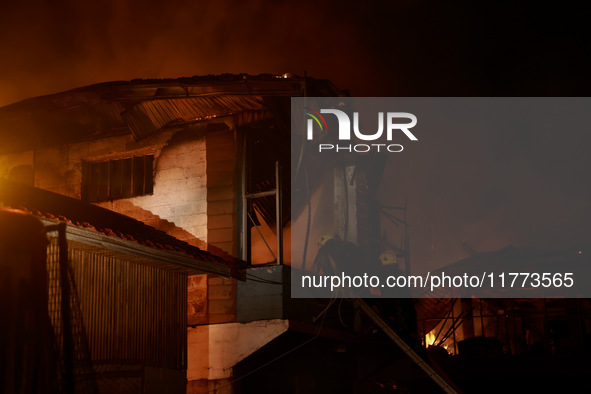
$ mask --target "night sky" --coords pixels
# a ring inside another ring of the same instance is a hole
[[[485,5],[449,8],[444,2],[401,1],[380,5],[364,2],[310,1],[184,1],[108,0],[95,2],[94,1],[2,1],[0,7],[0,43],[3,53],[0,63],[0,106],[37,95],[53,93],[98,82],[139,78],[169,78],[222,73],[291,73],[331,79],[342,89],[349,89],[354,96],[418,96],[587,95],[589,90],[588,65],[588,14],[577,8],[562,5],[493,7]]]
[[[353,96],[589,96],[590,89],[588,46],[590,19],[588,12],[561,4],[498,7],[492,3],[450,8],[447,2],[398,1],[380,5],[363,2],[311,1],[134,1],[130,0],[84,1],[1,1],[0,5],[0,105],[100,82],[141,78],[171,78],[224,73],[291,73],[329,79]],[[477,250],[495,249],[507,244],[564,247],[589,238],[591,166],[587,151],[591,141],[587,135],[576,134],[550,152],[549,148],[560,139],[558,135],[539,138],[535,136],[477,135],[439,150],[430,161],[415,162],[410,155],[392,160],[387,169],[388,179],[399,179],[398,198],[409,200],[414,257],[449,263],[466,256],[460,244],[464,237]],[[495,148],[502,152],[508,139],[515,138],[522,150],[508,153],[511,160],[500,163],[493,156],[477,154]],[[496,179],[502,204],[490,204],[489,180]],[[423,181],[435,177],[436,168],[438,182],[409,183],[409,171],[422,174]],[[443,187],[448,191],[445,198],[433,199]]]

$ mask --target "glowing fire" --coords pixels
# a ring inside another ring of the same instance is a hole
[[[435,344],[436,336],[432,330],[431,332],[427,333],[425,337],[425,344],[427,348],[434,345]],[[449,344],[448,344],[443,343],[441,347],[446,350],[449,354],[452,354],[452,350],[450,349]]]
[[[426,347],[432,346],[434,343],[436,338],[434,333],[432,332],[430,332],[426,334],[425,341]]]

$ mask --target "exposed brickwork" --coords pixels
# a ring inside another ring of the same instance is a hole
[[[178,228],[182,229],[202,241],[207,242],[207,229],[206,190],[205,141],[203,137],[189,137],[185,136],[181,139],[174,138],[163,148],[155,163],[154,193],[150,196],[142,196],[129,199],[131,203],[175,224]]]
[[[226,280],[212,275],[208,275],[208,322],[211,324],[232,322],[236,321],[236,302],[237,284],[235,279]]]
[[[188,325],[194,325],[207,324],[208,320],[208,290],[207,275],[196,275],[188,278]]]

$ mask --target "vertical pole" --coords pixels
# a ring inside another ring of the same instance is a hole
[[[457,303],[458,299],[454,299],[453,303],[452,304],[452,334],[454,349],[454,355],[457,355],[456,341],[456,337],[455,318],[455,307]]]
[[[356,165],[350,165],[345,168],[345,175],[344,184],[346,195],[347,208],[346,218],[347,238],[344,240],[358,245],[358,237],[357,212],[357,197],[356,173],[355,175]]]
[[[245,261],[250,261],[249,256],[250,258],[249,231],[249,221],[248,217],[249,201],[247,197],[247,175],[246,171],[247,163],[247,148],[246,137],[242,133],[240,139],[242,147],[241,158],[241,185],[242,207],[241,211],[242,215],[241,230],[241,258]]]
[[[74,375],[74,355],[73,334],[71,322],[70,295],[70,290],[68,278],[68,246],[66,236],[66,224],[61,222],[58,226],[59,264],[61,293],[61,309],[63,333],[64,369],[64,388],[66,394],[75,394]]]
[[[283,263],[283,229],[282,206],[283,203],[282,198],[282,188],[281,166],[279,161],[276,161],[275,165],[276,189],[276,221],[277,243],[277,264],[280,265]]]

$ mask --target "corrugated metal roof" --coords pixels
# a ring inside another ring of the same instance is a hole
[[[136,139],[140,139],[152,134],[162,128],[170,125],[194,122],[204,121],[220,117],[233,115],[243,112],[264,112],[265,108],[262,97],[256,96],[227,95],[229,96],[196,97],[165,99],[142,101],[123,112],[121,116],[131,130]]]
[[[106,209],[55,193],[0,179],[0,202],[5,207],[24,209],[37,217],[69,223],[79,228],[97,232],[110,237],[115,237],[123,240],[135,242],[141,245],[163,251],[180,252],[195,259],[195,270],[200,271],[199,262],[212,263],[231,268],[239,268],[238,266],[156,229],[134,219]]]
[[[343,94],[328,81],[309,78],[305,79],[291,75],[263,75],[253,76],[242,74],[234,75],[226,74],[217,76],[197,76],[189,78],[108,82],[79,88],[65,92],[33,98],[0,108],[0,154],[30,150],[45,146],[54,146],[119,135],[132,132],[136,138],[141,138],[169,125],[200,121],[222,116],[233,115],[236,122],[258,121],[270,117],[267,107],[263,105],[262,97],[283,97],[302,96],[305,81],[308,94],[320,96],[338,96]]]

